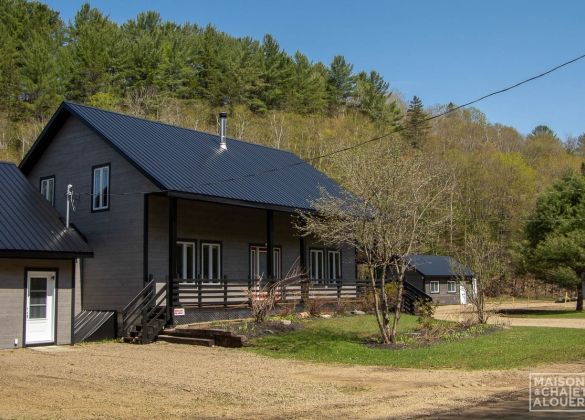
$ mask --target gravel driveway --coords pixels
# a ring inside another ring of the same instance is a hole
[[[494,314],[488,319],[488,323],[509,326],[523,326],[540,327],[585,329],[585,319],[557,318],[547,318],[543,317],[535,318],[504,316],[498,314]],[[453,321],[462,320],[470,316],[471,310],[471,305],[444,305],[436,308],[434,317],[438,319]],[[556,304],[536,302],[529,305],[513,305],[509,304],[489,305],[492,310],[512,309],[522,309],[555,310],[570,309],[560,304]]]
[[[42,351],[23,349],[0,351],[0,418],[162,418],[166,417],[195,418],[235,417],[256,418],[330,418],[349,417],[370,418],[415,416],[457,410],[524,389],[527,384],[527,371],[520,370],[487,372],[433,371],[321,364],[265,358],[241,350],[197,347],[160,343],[142,346],[114,343],[103,343],[63,347],[58,351]],[[555,371],[584,371],[584,364],[556,366]]]

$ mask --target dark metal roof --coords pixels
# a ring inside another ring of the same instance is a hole
[[[18,168],[13,164],[0,161],[0,256],[11,257],[70,257],[93,254],[90,247],[73,228],[67,229],[59,218],[58,213],[50,204],[30,183]]]
[[[292,153],[234,139],[227,138],[227,150],[220,150],[219,136],[77,104],[64,102],[48,125],[63,119],[62,113],[69,113],[78,117],[123,155],[161,190],[198,195],[202,199],[214,197],[227,200],[288,208],[313,210],[312,202],[320,197],[322,189],[335,196],[340,194],[342,190],[338,184]],[[50,140],[50,130],[46,129],[20,166],[26,174],[45,147],[42,143]]]
[[[425,276],[437,276],[446,277],[459,276],[463,274],[468,277],[472,277],[474,274],[470,269],[464,266],[456,260],[449,256],[423,255],[412,255],[409,262],[418,272]]]

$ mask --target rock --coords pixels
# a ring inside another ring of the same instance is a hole
[[[292,324],[292,321],[290,320],[285,319],[281,320],[281,322],[283,325],[288,326]]]
[[[354,310],[350,312],[354,315],[365,315],[365,312],[360,310]]]
[[[297,317],[301,319],[307,318],[311,315],[307,312],[301,312],[297,314]]]
[[[327,319],[332,318],[332,315],[330,314],[321,314],[320,317],[323,318]]]

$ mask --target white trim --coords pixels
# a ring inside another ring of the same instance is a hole
[[[40,192],[49,203],[54,207],[55,191],[55,177],[48,177],[40,180]]]
[[[257,280],[261,275],[264,279],[266,277],[266,273],[258,273],[260,266],[260,259],[263,253],[265,256],[267,253],[267,247],[262,245],[250,245],[250,279]],[[281,247],[273,247],[273,269],[275,278],[279,279],[282,275],[281,268]]]
[[[56,284],[56,272],[52,271],[28,271],[27,276],[27,289],[25,313],[26,331],[24,342],[25,345],[51,343],[55,343],[55,335],[56,295],[57,291]],[[31,278],[42,278],[46,279],[45,300],[45,304],[31,304]],[[45,316],[32,318],[31,315],[31,306],[45,306]]]
[[[210,281],[211,280],[218,280],[222,278],[221,262],[222,254],[221,244],[212,242],[201,242],[201,279]],[[207,278],[204,274],[205,269],[204,264],[204,256],[205,252],[207,252],[207,270],[208,275]],[[213,254],[214,249],[218,250],[217,251],[217,256],[216,267],[214,267]],[[214,271],[218,272],[217,278],[210,278]],[[205,249],[207,246],[207,251]]]
[[[440,292],[440,282],[435,280],[431,280],[433,281],[429,281],[429,289],[431,294],[439,294]],[[436,283],[436,290],[434,290],[434,287],[433,287]]]
[[[181,259],[182,267],[177,267],[177,271],[180,272],[180,280],[193,280],[196,276],[196,243],[191,241],[177,241],[177,245],[181,246]],[[192,266],[191,268],[192,278],[188,278],[188,250],[191,246],[191,252]]]
[[[450,293],[457,293],[457,285],[456,281],[448,281],[447,284],[447,292]],[[451,290],[451,285],[453,285],[453,290]]]
[[[108,165],[93,168],[93,181],[92,211],[109,209],[110,181],[110,166]],[[104,194],[104,189],[107,192]],[[96,198],[97,200],[97,206],[96,203]]]
[[[327,250],[327,256],[328,278],[330,280],[337,280],[342,278],[342,273],[341,252],[338,250]],[[330,258],[333,256],[334,260],[332,265],[331,263]]]
[[[324,255],[324,251],[321,249],[310,249],[309,255],[310,257],[309,261],[310,271],[310,278],[314,280],[325,280],[324,266],[325,268]],[[314,257],[316,261],[316,264],[314,264]]]

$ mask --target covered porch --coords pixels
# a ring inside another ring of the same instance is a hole
[[[284,278],[291,271],[303,273],[300,281],[281,290],[282,302],[300,304],[315,298],[334,300],[356,298],[359,286],[356,282],[355,253],[352,249],[339,249],[325,246],[310,238],[301,237],[295,227],[295,213],[292,209],[244,203],[211,202],[181,194],[153,194],[145,196],[145,226],[144,275],[145,285],[154,278],[158,289],[166,286],[171,315],[174,323],[193,322],[193,312],[197,310],[199,319],[207,312],[231,310],[222,317],[243,317],[249,308],[250,292],[257,289],[260,281],[269,282]]]

